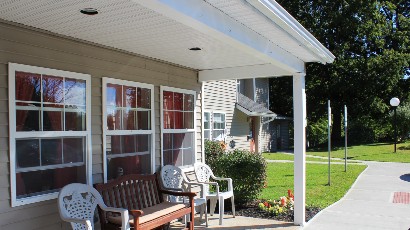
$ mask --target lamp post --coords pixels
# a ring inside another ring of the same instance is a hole
[[[396,110],[397,106],[400,104],[400,100],[396,97],[393,97],[390,101],[390,105],[393,107],[394,111],[394,136],[395,134],[394,141],[394,152],[396,153],[397,136],[397,127]]]

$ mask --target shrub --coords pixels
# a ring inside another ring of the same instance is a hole
[[[220,142],[215,141],[205,140],[205,160],[206,164],[210,165],[210,166],[213,170],[214,161],[226,151],[223,148],[223,147]]]
[[[267,167],[265,159],[259,154],[241,150],[235,150],[226,153],[217,155],[212,161],[213,162],[209,164],[216,176],[232,178],[234,188],[235,202],[239,204],[243,204],[249,201],[256,199],[266,183],[266,167]],[[219,183],[221,189],[226,189],[227,184],[223,183]]]

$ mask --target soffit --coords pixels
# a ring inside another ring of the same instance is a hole
[[[222,40],[159,13],[155,10],[144,7],[134,0],[4,0],[0,2],[0,18],[6,20],[44,30],[54,33],[110,47],[199,70],[208,70],[247,66],[253,66],[273,64],[266,55],[257,50],[250,52],[228,43],[229,39]],[[309,51],[304,48],[291,36],[244,1],[238,0],[208,0],[199,2],[205,2],[218,10],[241,25],[248,28],[267,41],[269,46],[278,47],[279,60],[294,57],[293,64],[296,59],[304,62],[317,61]],[[79,10],[87,7],[98,8],[99,14],[92,16],[82,15]],[[201,51],[189,51],[193,47],[201,47]]]

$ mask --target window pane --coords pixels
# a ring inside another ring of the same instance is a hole
[[[53,192],[57,192],[61,188],[68,184],[73,183],[86,183],[85,173],[85,166],[78,166],[76,167],[60,168],[56,169],[44,170],[28,172],[16,173],[16,185],[17,199],[40,195]]]
[[[117,109],[114,107],[107,107],[107,129],[110,130],[120,130],[121,128],[121,110]]]
[[[187,111],[194,111],[194,95],[190,94],[184,94],[184,110]]]
[[[63,123],[62,125],[63,117],[62,119],[63,114],[62,109],[62,105],[52,104],[46,104],[48,105],[44,105],[43,116],[43,131],[62,131]]]
[[[175,114],[175,122],[174,129],[183,129],[184,127],[184,116],[183,112],[177,112],[173,113]]]
[[[134,87],[124,86],[124,104],[123,102],[124,107],[135,108],[136,108],[136,100],[137,102],[136,93],[136,88]]]
[[[125,136],[121,136],[121,139],[122,153],[135,153],[136,151],[136,139],[135,135],[123,135]]]
[[[134,110],[126,109],[124,112],[123,123],[125,131],[126,130],[136,130],[137,128],[135,122],[135,116],[136,111]]]
[[[163,164],[166,165],[172,165],[173,163],[173,159],[172,161],[173,157],[173,150],[164,150],[163,153]]]
[[[111,84],[107,84],[107,106],[111,106],[122,107],[122,86],[120,85]]]
[[[174,112],[170,111],[164,111],[163,113],[164,115],[163,120],[164,118],[163,123],[164,129],[174,129]]]
[[[221,122],[221,114],[219,113],[215,113],[214,112],[213,117],[214,122]]]
[[[194,164],[194,155],[193,150],[192,148],[188,148],[183,150],[183,165],[189,165]]]
[[[205,130],[204,133],[204,138],[210,140],[210,130]]]
[[[148,155],[143,155],[141,156],[140,155],[136,156],[120,157],[115,158],[107,159],[108,171],[107,179],[110,180],[118,177],[123,175],[134,174],[147,174],[151,172],[150,166],[151,164],[150,156]]]
[[[183,110],[183,94],[181,93],[174,92],[174,103],[173,110],[181,110],[179,111]]]
[[[137,114],[137,120],[138,124],[137,129],[140,130],[150,130],[151,128],[151,112],[149,111],[138,111]]]
[[[43,94],[42,92],[43,98],[43,102],[60,103],[64,103],[63,82],[63,78],[61,77],[43,75],[42,80],[42,84],[43,90],[42,88]]]
[[[39,131],[40,129],[40,104],[31,104],[18,102],[17,104],[16,102],[16,131]]]
[[[85,138],[64,138],[63,141],[63,159],[64,159],[63,163],[71,163],[84,162],[85,150]]]
[[[39,142],[38,138],[33,140],[16,140],[16,168],[20,168],[33,167],[40,166],[40,153]]]
[[[16,72],[15,75],[15,96],[16,100],[25,101],[33,101],[40,102],[41,100],[41,94],[40,89],[41,91],[40,82],[41,76],[38,74],[29,73],[21,72]]]
[[[149,109],[151,108],[151,90],[149,89],[142,88],[138,88],[138,105],[136,105],[140,108],[144,108]]]
[[[213,140],[223,141],[224,139],[224,130],[214,130],[213,133]]]
[[[163,134],[163,147],[164,151],[167,150],[173,149],[172,148],[173,145],[172,140],[172,135],[174,134],[167,133],[165,134]]]
[[[106,139],[106,151],[107,155],[114,154],[120,154],[122,153],[121,146],[121,136],[117,135],[109,136],[107,134]]]
[[[85,106],[86,104],[86,82],[85,80],[75,79],[66,78],[65,81],[65,104],[75,105],[80,106]]]
[[[172,165],[178,166],[182,166],[183,164],[183,151],[179,149],[173,151],[172,160]]]
[[[150,142],[151,144],[150,137],[152,135],[148,135],[148,134],[146,135],[136,135],[137,143],[137,152],[149,152],[150,148]]]
[[[185,133],[176,133],[171,135],[173,135],[173,150],[182,148],[182,146],[184,139]]]
[[[60,139],[42,139],[41,142],[41,163],[43,166],[47,165],[62,164],[62,140]]]
[[[166,110],[173,110],[173,92],[165,91],[163,91],[163,109]]]
[[[193,129],[194,127],[194,113],[192,112],[185,112],[184,115],[184,128],[189,129]]]
[[[66,106],[65,111],[65,131],[85,131],[86,129],[86,116],[85,107],[79,106]]]

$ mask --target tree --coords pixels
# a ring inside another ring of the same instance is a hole
[[[308,119],[314,123],[321,119],[327,110],[327,100],[331,100],[333,116],[332,139],[336,143],[342,139],[341,119],[344,105],[349,108],[349,119],[356,128],[360,130],[364,124],[371,127],[377,134],[375,138],[384,138],[388,133],[379,131],[383,128],[379,125],[389,117],[389,101],[391,97],[408,98],[409,92],[409,81],[402,78],[410,74],[409,67],[410,22],[409,17],[410,1],[396,0],[389,1],[375,0],[331,0],[279,0],[278,2],[287,10],[336,56],[335,62],[327,65],[312,63],[307,64],[306,84]],[[276,103],[274,92],[271,98],[272,105]]]

